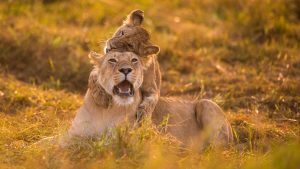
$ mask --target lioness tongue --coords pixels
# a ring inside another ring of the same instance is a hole
[[[130,91],[130,83],[126,81],[121,83],[118,85],[119,92],[122,93],[129,93]]]

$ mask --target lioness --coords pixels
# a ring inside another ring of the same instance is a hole
[[[119,27],[115,33],[111,38],[107,40],[105,48],[105,52],[108,53],[113,51],[124,52],[133,52],[142,58],[140,59],[143,66],[144,74],[145,78],[141,87],[140,90],[142,93],[142,100],[140,104],[137,109],[137,115],[138,119],[146,115],[150,116],[154,109],[160,95],[161,75],[156,55],[159,51],[159,46],[153,45],[150,41],[150,35],[146,29],[141,26],[144,18],[143,11],[139,10],[133,10],[127,17],[122,26]],[[107,101],[109,98],[103,100],[103,96],[94,94],[93,96],[98,105],[105,107],[109,106]],[[97,74],[91,73],[89,80],[89,86],[96,86]],[[97,88],[93,88],[97,90]]]
[[[90,57],[96,65],[93,71],[97,77],[96,85],[99,90],[94,90],[94,86],[90,86],[85,96],[83,105],[78,111],[76,116],[69,131],[69,136],[74,136],[91,137],[99,135],[105,130],[127,120],[131,123],[134,123],[136,110],[141,101],[141,88],[143,81],[144,72],[141,60],[137,55],[131,52],[110,52],[102,56],[96,53],[91,53]],[[209,100],[191,101],[183,101],[183,99],[176,99],[161,97],[158,102],[153,113],[152,120],[155,124],[160,124],[164,117],[169,116],[167,127],[166,131],[175,137],[185,145],[202,145],[205,143],[210,143],[215,145],[228,143],[233,139],[231,128],[219,106]],[[98,92],[101,91],[101,96],[105,95],[109,98],[110,106],[107,108],[97,105],[93,98],[94,91]]]

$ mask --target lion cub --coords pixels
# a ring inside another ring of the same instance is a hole
[[[157,103],[158,99],[160,95],[161,73],[159,67],[156,54],[159,52],[159,46],[153,45],[150,41],[150,35],[148,31],[141,26],[144,18],[143,11],[139,10],[135,10],[130,13],[127,17],[122,26],[118,28],[113,37],[109,39],[106,43],[105,52],[107,53],[115,51],[120,52],[132,52],[136,54],[141,58],[142,64],[144,68],[144,76],[143,83],[141,88],[142,96],[142,100],[137,110],[137,121],[143,116],[151,116]],[[101,99],[96,97],[95,99],[98,104],[104,106],[108,106],[106,102]],[[96,81],[96,77],[91,74],[89,82],[89,85],[94,85]]]

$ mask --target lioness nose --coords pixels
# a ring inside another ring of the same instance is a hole
[[[119,69],[119,71],[120,72],[126,75],[130,73],[132,70],[131,68],[123,68]]]

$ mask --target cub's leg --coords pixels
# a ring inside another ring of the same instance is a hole
[[[198,124],[202,131],[201,131],[205,139],[205,144],[210,144],[216,146],[221,145],[227,145],[231,142],[233,141],[233,136],[231,127],[225,116],[225,115],[220,107],[215,103],[209,100],[203,99],[202,99],[196,103],[195,110],[196,120]]]
[[[152,94],[142,92],[142,94],[143,98],[141,103],[138,107],[136,116],[137,120],[137,121],[141,121],[142,118],[149,117],[151,118],[152,112],[153,112],[158,101],[159,95],[157,92],[151,93]]]
[[[147,116],[151,118],[152,113],[154,110],[159,98],[160,94],[161,75],[158,62],[156,58],[156,56],[151,56],[150,60],[150,64],[149,64],[147,69],[145,70],[144,71],[144,80],[141,88],[142,96],[142,101],[138,107],[136,117],[137,115],[137,121],[140,121],[143,117]]]

